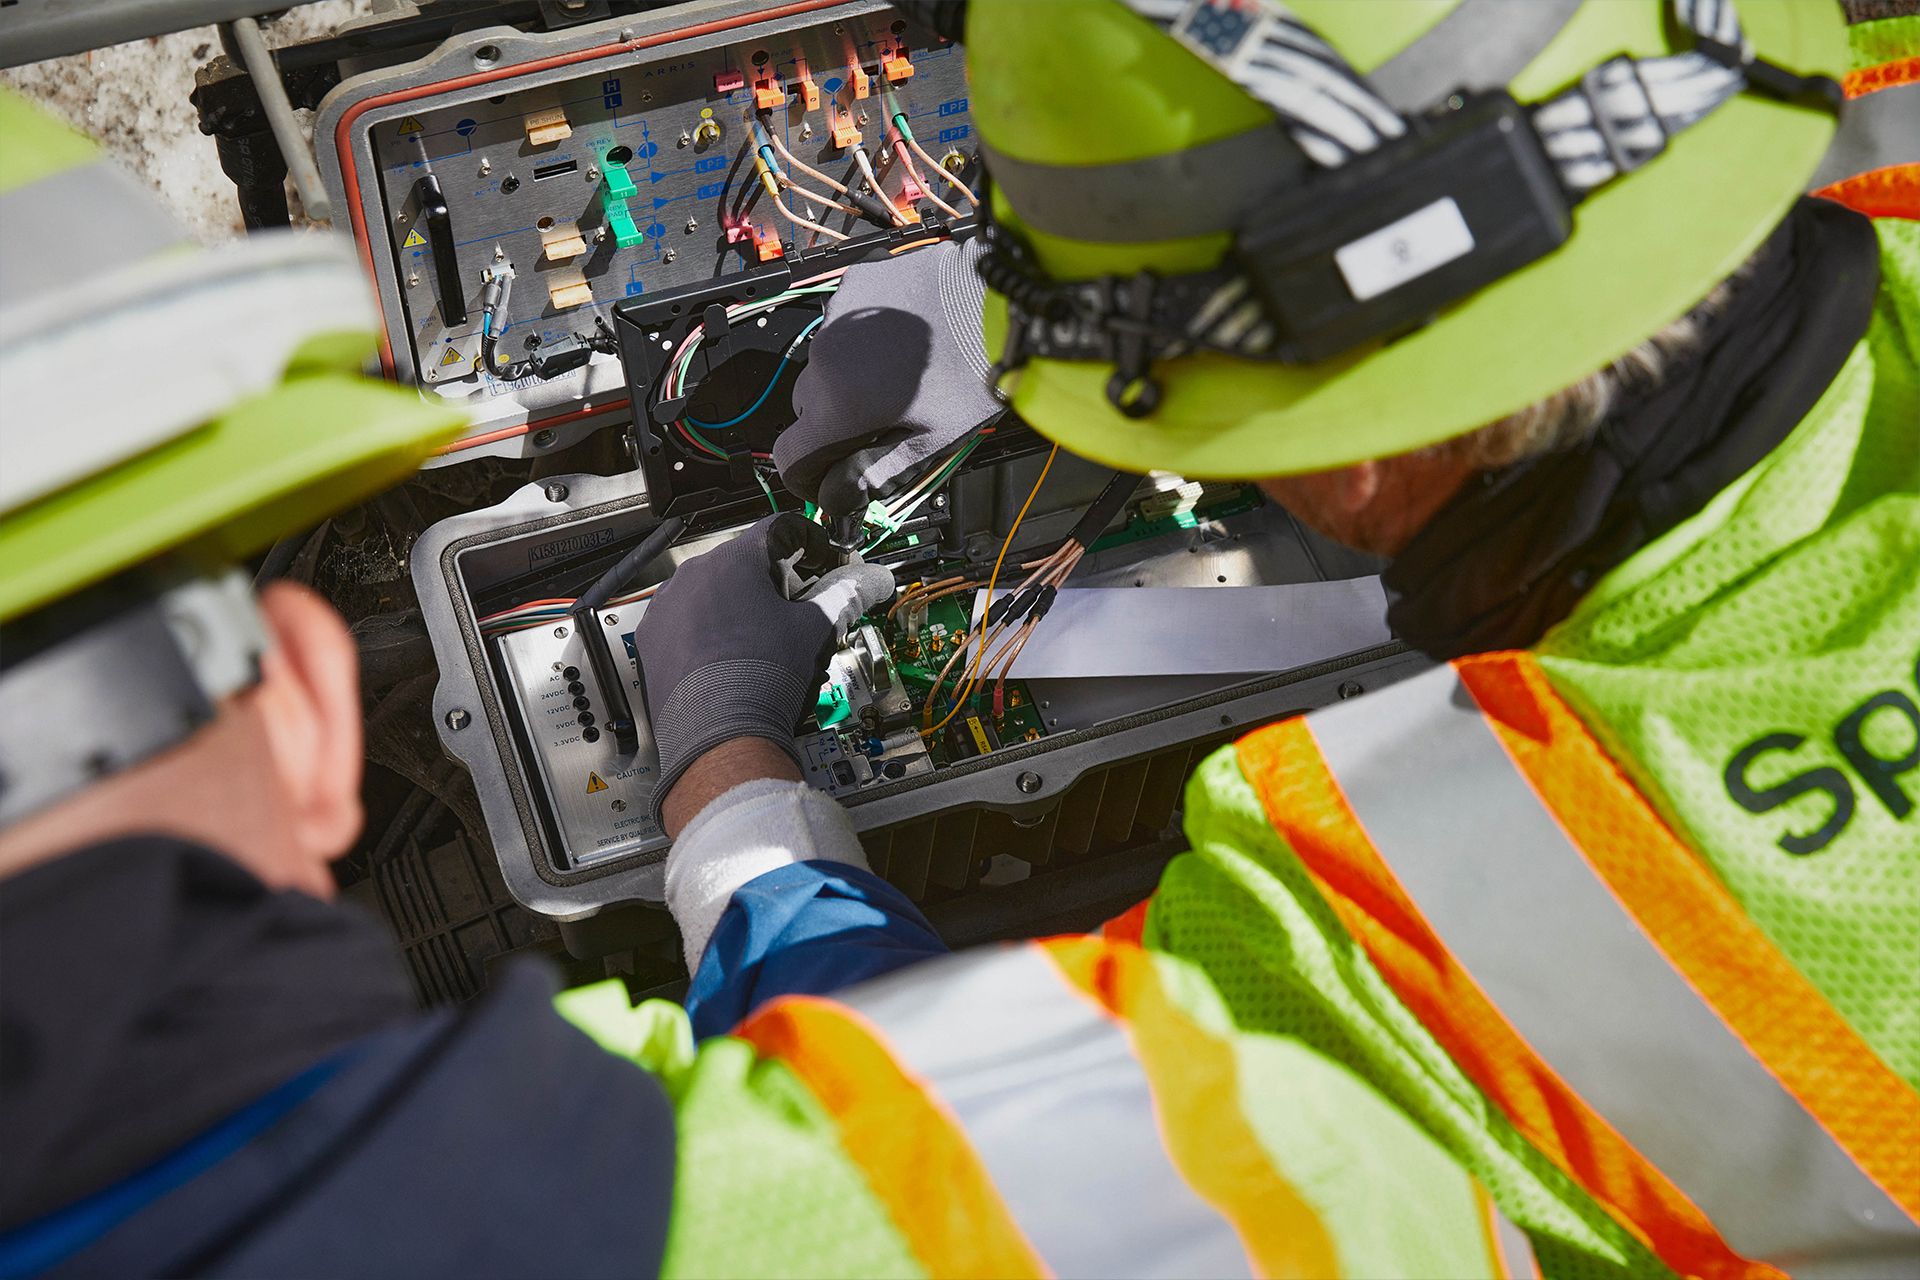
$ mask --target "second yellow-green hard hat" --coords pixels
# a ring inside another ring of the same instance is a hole
[[[1664,151],[1573,200],[1570,235],[1559,247],[1441,307],[1424,323],[1309,363],[1200,351],[1155,362],[1159,398],[1150,413],[1130,417],[1109,398],[1112,361],[1031,357],[1002,380],[1021,416],[1067,448],[1108,465],[1229,479],[1328,469],[1429,445],[1502,417],[1575,382],[1683,314],[1759,245],[1805,188],[1837,125],[1822,103],[1777,92],[1780,78],[1838,76],[1845,67],[1844,20],[1832,0],[1737,0],[1701,0],[1294,0],[1289,16],[1329,45],[1368,88],[1390,80],[1408,112],[1446,102],[1452,89],[1492,74],[1523,107],[1567,94],[1609,62],[1620,76],[1660,74],[1658,61],[1701,48],[1700,21],[1730,23],[1732,49],[1774,76],[1776,95],[1737,91],[1665,139]],[[992,216],[1047,281],[1199,274],[1234,261],[1235,239],[1216,214],[1261,177],[1218,168],[1219,157],[1262,155],[1250,142],[1274,131],[1277,114],[1194,46],[1171,35],[1153,0],[972,0],[966,33],[972,109],[994,186]],[[1006,350],[1008,299],[990,289],[983,326],[990,357]],[[1258,0],[1216,0],[1200,6],[1229,22],[1277,10]],[[1193,24],[1194,6],[1170,0],[1163,7]],[[1304,184],[1338,172],[1300,164]],[[1356,240],[1369,232],[1362,203],[1350,228]],[[1100,202],[1084,230],[1072,210]]]

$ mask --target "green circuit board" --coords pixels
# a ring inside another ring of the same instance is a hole
[[[1004,747],[1046,736],[1045,721],[1023,681],[1007,681],[999,714],[995,714],[992,683],[980,682],[963,707],[928,744],[929,752],[943,765],[989,753]],[[917,628],[908,629],[905,611],[882,628],[898,670],[919,711],[924,709],[926,699],[938,674],[968,632],[972,597],[964,594],[931,603]],[[934,720],[946,717],[958,673],[970,659],[962,657],[944,683]]]

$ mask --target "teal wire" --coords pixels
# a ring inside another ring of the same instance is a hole
[[[789,345],[767,386],[749,407],[725,422],[711,423],[688,416],[682,421],[690,426],[706,430],[720,430],[735,426],[755,413],[771,394],[789,363],[795,350],[825,319],[823,315],[811,321]]]

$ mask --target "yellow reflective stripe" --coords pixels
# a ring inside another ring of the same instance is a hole
[[[1267,1276],[1335,1277],[1342,1274],[1337,1249],[1319,1215],[1271,1163],[1240,1108],[1237,1063],[1231,1045],[1199,1028],[1169,997],[1148,954],[1135,947],[1090,937],[1053,940],[1043,945],[1070,982],[1126,1027],[1134,1050],[1150,1082],[1163,1139],[1177,1167],[1193,1189],[1234,1225],[1257,1273]]]
[[[1155,1096],[1125,1034],[1106,1013],[1068,987],[1059,970],[1036,945],[979,949],[923,963],[844,992],[838,999],[877,1029],[894,1056],[960,1124],[1008,1209],[1045,1264],[1061,1275],[1249,1276],[1249,1261],[1236,1230],[1189,1185],[1164,1148],[1155,1123]]]

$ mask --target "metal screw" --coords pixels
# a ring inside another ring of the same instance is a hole
[[[868,113],[863,109],[857,112],[856,119],[858,125],[864,127],[870,123],[870,119]]]
[[[455,731],[461,731],[471,723],[471,715],[465,708],[455,708],[448,711],[443,720],[449,728]]]
[[[532,442],[536,448],[545,448],[550,446],[555,442],[556,434],[552,429],[544,429],[533,433]]]
[[[553,482],[546,485],[544,489],[544,494],[549,501],[556,503],[565,501],[569,495],[568,485],[558,482]]]
[[[813,130],[810,122],[803,122],[800,136],[803,141],[810,140],[813,135]]]
[[[1337,694],[1340,699],[1350,699],[1361,695],[1364,691],[1363,686],[1357,682],[1347,681],[1338,685]]]
[[[644,102],[651,102],[654,96],[650,90],[643,90],[641,94],[641,100]]]
[[[590,165],[586,171],[586,180],[589,182],[595,182],[601,177],[598,166]]]
[[[408,221],[409,216],[404,210],[395,215],[395,223],[404,225]]]
[[[677,147],[684,148],[691,144],[692,140],[690,132],[683,129],[679,135],[677,142]]]
[[[506,256],[504,250],[501,246],[496,245],[493,251],[493,259],[496,263],[504,261]]]
[[[677,256],[677,251],[672,249],[667,249],[662,256],[662,262],[670,264],[676,260]]]
[[[564,664],[558,661],[552,662],[552,670],[557,673],[564,671]]]
[[[479,169],[480,176],[484,177],[490,174],[491,170],[491,164],[490,159],[483,157],[480,162]]]
[[[607,228],[603,226],[595,230],[593,237],[595,243],[604,243],[609,237],[609,232]]]
[[[1232,724],[1232,717],[1228,714],[1222,714],[1220,717],[1220,723],[1224,726]]]
[[[420,277],[417,272],[409,274],[407,282],[410,287],[417,287],[420,282]]]
[[[635,36],[633,27],[622,27],[619,32],[618,38],[623,42],[633,40]]]
[[[1016,777],[1016,788],[1024,794],[1033,794],[1039,792],[1043,781],[1039,774],[1029,771],[1024,771]]]
[[[689,234],[697,230],[698,226],[697,218],[690,216],[688,220],[685,229]]]
[[[425,369],[423,374],[425,381],[430,382],[436,381],[438,376],[437,368],[429,367]]]
[[[628,806],[626,801],[622,799],[615,799],[609,803],[613,812],[620,813],[625,812]]]
[[[605,625],[612,627],[618,624],[619,619],[617,614],[608,614],[605,618]]]
[[[568,634],[568,628],[565,626],[559,626],[554,629],[554,633],[555,638],[562,639],[566,638]]]
[[[944,508],[947,504],[947,500],[945,494],[935,494],[932,501],[932,505],[937,509]]]

